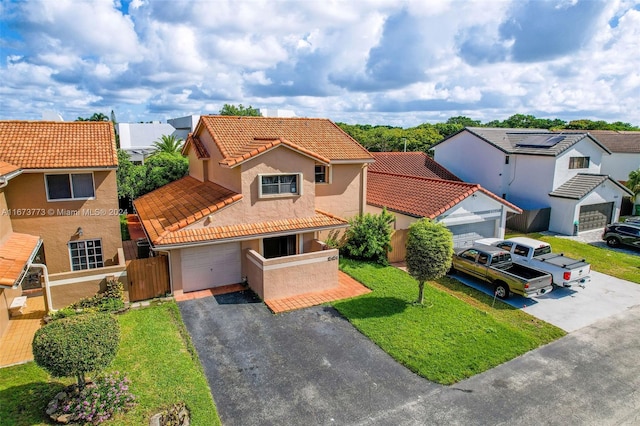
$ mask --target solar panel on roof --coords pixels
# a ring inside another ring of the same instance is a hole
[[[515,145],[518,147],[528,147],[545,148],[549,148],[554,146],[558,143],[564,140],[567,137],[563,135],[551,135],[553,136],[545,135],[536,135],[532,136],[529,136],[524,139]]]

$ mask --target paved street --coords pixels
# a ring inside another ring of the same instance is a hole
[[[552,343],[453,386],[441,386],[418,377],[393,361],[390,357],[358,332],[331,308],[315,307],[279,315],[270,314],[264,305],[251,300],[209,297],[179,303],[180,310],[200,356],[224,425],[265,425],[272,424],[311,425],[422,425],[426,424],[461,425],[537,425],[541,424],[594,425],[640,424],[640,365],[637,361],[640,350],[640,307],[621,311]]]

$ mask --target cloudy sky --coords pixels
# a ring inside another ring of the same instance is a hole
[[[67,122],[99,111],[108,115],[113,108],[119,122],[159,120],[192,114],[217,113],[224,103],[293,110],[298,116],[325,117],[348,123],[389,124],[407,127],[463,115],[486,122],[519,113],[548,118],[624,121],[640,126],[640,1],[623,0],[479,0],[475,1],[323,0],[290,1],[68,0],[0,1],[0,119],[40,119],[43,110],[57,111]]]

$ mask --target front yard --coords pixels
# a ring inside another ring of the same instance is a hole
[[[131,381],[131,390],[136,395],[138,404],[130,411],[106,423],[112,425],[146,425],[152,415],[179,402],[185,402],[191,413],[191,425],[216,425],[220,423],[214,403],[195,351],[183,324],[176,303],[170,302],[132,311],[117,316],[121,329],[121,340],[117,358],[107,370],[125,372]],[[0,369],[0,425],[7,426],[51,424],[46,419],[45,408],[50,399],[67,385],[74,383],[74,379],[54,379],[32,362],[27,364]]]
[[[564,331],[531,316],[493,298],[446,277],[425,285],[425,306],[413,305],[418,295],[418,284],[410,275],[394,267],[384,267],[372,264],[343,259],[340,264],[342,270],[374,291],[366,295],[331,304],[359,330],[399,362],[423,377],[442,384],[451,384],[487,370],[565,335]]]

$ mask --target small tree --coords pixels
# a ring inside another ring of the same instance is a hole
[[[218,114],[228,116],[262,116],[259,110],[251,106],[245,107],[241,104],[237,106],[228,104],[224,104],[220,110]]]
[[[159,139],[154,142],[153,145],[155,149],[154,153],[161,153],[161,152],[173,154],[180,154],[183,142],[183,139],[178,138],[174,135],[162,135]]]
[[[356,216],[350,220],[350,226],[346,233],[346,241],[343,248],[346,255],[353,258],[370,261],[385,265],[388,264],[387,254],[391,249],[391,235],[393,231],[391,224],[395,220],[394,215],[384,210],[379,214],[367,214]]]
[[[119,325],[116,319],[109,314],[97,313],[93,314],[86,314],[57,320],[36,331],[32,345],[35,363],[55,377],[76,377],[79,388],[84,388],[86,383],[85,374],[92,372],[98,372],[106,368],[114,359],[118,350],[120,334]]]
[[[629,178],[625,184],[629,190],[630,189],[634,194],[634,196],[640,195],[640,168],[636,170],[631,172],[630,172],[628,176]]]
[[[144,177],[144,183],[136,195],[139,196],[152,191],[162,186],[186,176],[188,172],[189,163],[187,158],[178,153],[173,153],[161,152],[150,157],[143,166],[145,170]]]
[[[442,224],[433,222],[428,219],[424,218],[410,225],[408,235],[406,261],[409,274],[419,282],[419,294],[417,302],[423,305],[424,299],[424,285],[426,281],[437,279],[445,275],[451,266],[451,261],[453,253],[453,240],[451,232]]]

